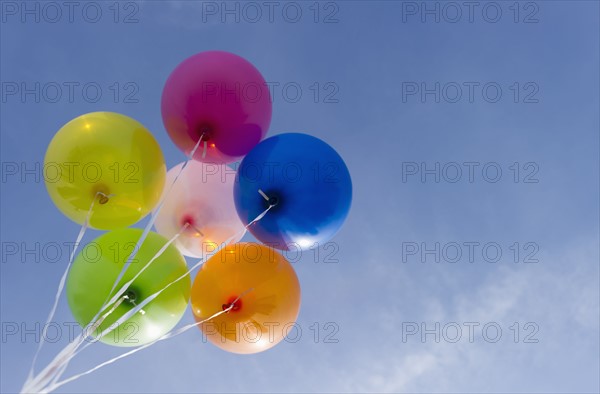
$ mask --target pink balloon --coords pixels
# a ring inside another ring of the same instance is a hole
[[[240,240],[244,232],[244,226],[237,214],[233,198],[233,191],[235,179],[235,171],[226,166],[195,161],[190,161],[174,184],[172,184],[184,163],[179,164],[168,171],[163,196],[167,196],[162,207],[157,216],[154,224],[157,232],[169,239],[181,231],[186,222],[188,226],[173,243],[186,256],[198,258],[204,258],[209,253],[214,251],[225,242],[234,243]]]
[[[239,159],[247,153],[264,138],[270,125],[272,109],[270,93],[268,87],[259,71],[249,62],[243,58],[234,54],[222,51],[207,51],[191,56],[178,65],[168,78],[163,90],[161,104],[162,118],[166,129],[174,143],[187,155],[191,152],[201,136],[207,143],[206,156],[202,158],[204,147],[202,143],[194,155],[195,160],[214,163],[230,163]]]

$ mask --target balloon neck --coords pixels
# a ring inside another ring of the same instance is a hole
[[[139,297],[137,291],[131,288],[130,288],[124,293],[125,301],[130,305],[135,308],[137,305],[136,301]],[[146,311],[143,309],[139,309],[138,311],[141,315],[145,315]]]
[[[129,289],[125,292],[124,296],[126,297],[127,302],[128,302],[133,305],[135,305],[135,302],[137,298],[137,294],[134,290],[130,289]]]
[[[242,306],[242,301],[240,298],[239,300],[237,296],[233,296],[229,298],[229,299],[226,304],[222,304],[222,310],[226,310],[232,306],[233,304],[233,307],[227,312],[236,312],[240,310]]]
[[[276,206],[279,204],[280,200],[279,196],[276,195],[271,192],[267,193],[260,189],[258,189],[258,192],[262,197],[270,209],[271,208]]]
[[[193,217],[187,215],[183,217],[181,224],[181,227],[186,226],[188,231],[191,231],[195,233],[199,236],[204,236],[204,234],[198,227]]]
[[[102,205],[106,204],[109,200],[110,194],[107,187],[105,185],[99,184],[101,185],[98,185],[94,188],[93,193],[95,198],[97,197],[98,199],[98,203]]]
[[[280,201],[278,196],[271,196],[270,198],[269,196],[268,202],[269,206],[275,207],[276,206],[279,204],[279,200]]]
[[[202,124],[197,128],[199,138],[202,138],[202,141],[209,141],[211,138],[212,129],[213,129],[210,125],[206,124]]]
[[[191,227],[195,225],[195,221],[193,217],[189,215],[185,215],[182,219],[181,224],[181,226],[187,225]]]

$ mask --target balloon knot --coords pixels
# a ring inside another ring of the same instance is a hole
[[[106,204],[109,200],[109,198],[113,196],[113,194],[109,194],[108,189],[105,185],[101,184],[99,184],[93,189],[94,197],[98,197],[98,203],[104,205],[102,204]]]
[[[241,309],[242,305],[242,303],[241,299],[236,299],[239,297],[234,296],[232,298],[231,296],[227,303],[223,304],[222,305],[222,310],[226,310],[229,309],[227,313],[231,311],[235,312]]]
[[[212,128],[210,124],[204,123],[199,126],[197,130],[199,134],[202,139],[202,141],[206,141],[210,140],[210,134],[212,130]]]
[[[194,218],[190,215],[185,215],[182,219],[182,226],[186,224],[187,224],[190,226],[194,226]]]
[[[279,204],[279,198],[276,196],[271,196],[268,200],[268,204],[273,207]]]
[[[132,290],[127,290],[124,296],[124,298],[128,300],[128,302],[134,305],[136,305],[135,303],[136,297],[137,297],[135,292]]]

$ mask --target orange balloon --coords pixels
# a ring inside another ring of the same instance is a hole
[[[292,266],[280,253],[264,245],[253,243],[236,243],[223,248],[206,262],[196,276],[191,292],[191,304],[195,319],[199,322],[233,305],[232,309],[200,325],[203,335],[213,344],[229,352],[243,354],[257,353],[269,349],[281,341],[293,329],[300,307],[300,287],[298,279]]]

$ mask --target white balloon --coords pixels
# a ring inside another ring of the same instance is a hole
[[[244,226],[237,215],[233,198],[233,190],[235,178],[235,171],[225,165],[205,163],[193,160],[187,165],[171,189],[155,221],[155,227],[158,233],[170,239],[178,233],[187,222],[188,226],[174,242],[180,252],[186,256],[197,258],[204,258],[206,254],[212,252],[225,242],[234,243],[240,240],[243,235]],[[184,163],[180,163],[168,171],[163,197],[167,192]]]

